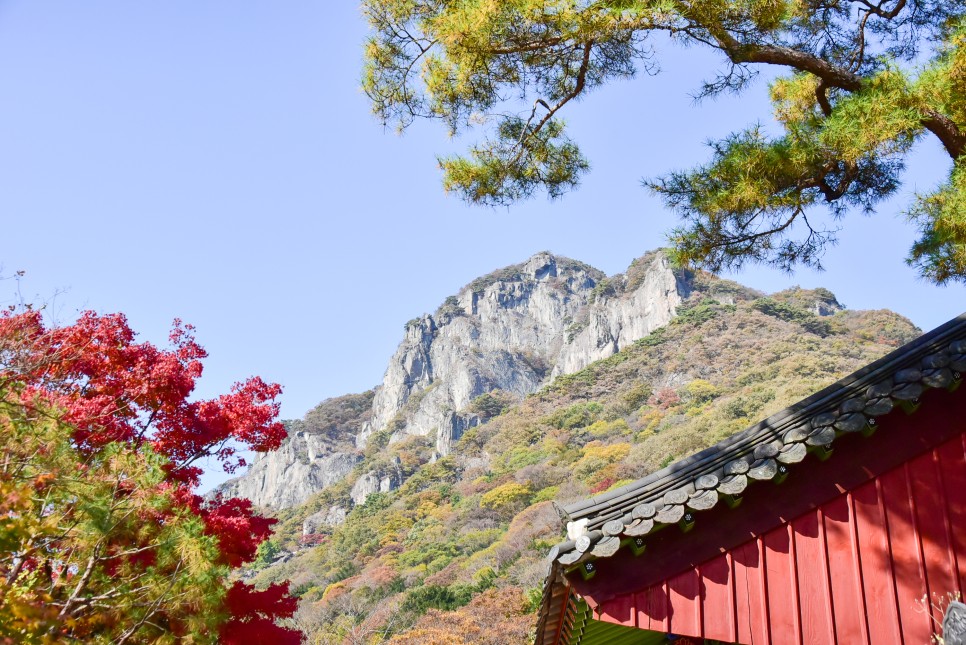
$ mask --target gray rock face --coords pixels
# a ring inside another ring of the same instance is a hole
[[[564,330],[580,312],[593,288],[603,276],[592,268],[569,262],[566,267],[549,253],[539,253],[523,264],[504,271],[505,276],[475,281],[447,303],[436,316],[426,315],[408,324],[406,336],[389,363],[380,391],[375,396],[371,418],[358,436],[358,446],[364,446],[373,432],[387,430],[397,437],[407,434],[424,436],[435,432],[439,454],[448,454],[453,440],[472,422],[458,416],[474,397],[497,388],[521,397],[536,390],[543,382],[562,344]]]
[[[522,397],[537,390],[551,377],[578,371],[596,360],[605,358],[670,321],[676,309],[690,289],[686,280],[674,274],[664,254],[654,253],[638,271],[633,290],[624,292],[627,278],[617,275],[611,295],[600,293],[606,277],[588,266],[541,252],[523,264],[499,272],[495,278],[477,280],[451,299],[435,316],[426,315],[409,323],[405,337],[390,362],[381,387],[375,396],[371,418],[358,435],[357,446],[364,447],[373,432],[388,431],[394,437],[435,433],[437,452],[446,456],[463,431],[479,422],[464,411],[474,398],[495,388]]]
[[[666,257],[662,254],[655,254],[643,268],[643,278],[635,290],[617,295],[598,298],[589,308],[586,326],[567,340],[555,362],[552,377],[579,371],[597,360],[609,357],[635,341],[648,335],[656,329],[665,325],[674,317],[677,308],[690,292],[690,286],[687,281],[673,272]]]
[[[295,432],[278,451],[257,459],[247,474],[223,485],[223,492],[248,498],[258,505],[274,508],[296,505],[324,487],[346,478],[361,458],[357,451],[364,448],[374,433],[383,433],[391,443],[409,435],[434,436],[437,455],[449,455],[456,440],[469,428],[479,424],[481,419],[469,408],[474,398],[497,389],[521,399],[557,376],[572,373],[614,353],[668,323],[691,288],[688,279],[673,271],[663,253],[653,253],[633,263],[627,274],[609,278],[590,266],[543,252],[526,261],[475,280],[445,302],[433,315],[426,314],[409,322],[403,340],[389,362],[381,386],[368,393],[324,401],[316,411],[316,432]],[[355,504],[362,504],[373,492],[393,490],[403,483],[400,472],[369,472],[358,477],[350,494]],[[345,445],[353,436],[357,452]]]
[[[230,480],[220,487],[218,491],[227,496],[249,498],[255,505],[271,508],[283,508],[298,505],[314,493],[345,478],[362,457],[354,452],[332,452],[325,437],[300,431],[289,437],[276,451],[257,455],[248,472],[244,476]]]
[[[306,518],[303,522],[303,536],[314,535],[321,533],[324,528],[329,528],[338,526],[344,523],[347,515],[346,509],[340,506],[333,506],[313,514]]]
[[[386,493],[396,489],[401,485],[403,479],[401,470],[398,469],[398,463],[396,470],[384,473],[373,471],[368,472],[359,477],[354,484],[350,492],[350,496],[354,505],[359,505],[364,504],[367,498],[372,494],[377,492]]]
[[[376,473],[372,472],[368,472],[359,477],[356,481],[351,490],[350,495],[354,505],[360,505],[364,503],[368,496],[378,491],[380,479]]]

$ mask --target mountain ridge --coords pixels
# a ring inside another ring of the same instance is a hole
[[[548,548],[564,539],[555,504],[566,504],[623,486],[713,444],[798,401],[919,335],[910,321],[889,311],[848,311],[828,290],[791,288],[769,295],[702,272],[671,274],[689,289],[665,324],[580,369],[551,378],[549,362],[541,386],[525,396],[497,389],[482,393],[457,413],[477,418],[441,455],[436,435],[403,432],[403,427],[372,433],[362,449],[350,444],[352,427],[367,422],[366,398],[324,402],[314,420],[338,419],[344,431],[329,438],[331,451],[354,449],[357,462],[341,480],[309,495],[302,503],[275,510],[277,529],[248,575],[259,585],[288,580],[301,600],[295,622],[316,642],[424,642],[426,635],[454,629],[442,642],[462,642],[458,625],[482,619],[495,633],[525,634],[540,596]],[[594,282],[578,321],[590,322],[594,311],[634,302],[657,255],[648,255],[617,276]],[[427,384],[403,403],[407,420],[440,385]],[[575,329],[571,319],[563,329],[562,349],[588,328]],[[479,293],[506,293],[507,285],[493,281]],[[606,330],[604,349],[620,330],[599,325]],[[596,330],[587,348],[598,351]],[[315,432],[293,423],[291,429]]]
[[[321,436],[336,432],[345,438],[348,426],[310,429],[313,423],[289,422],[290,437],[278,452],[257,456],[247,474],[227,482],[219,489],[223,494],[245,497],[262,507],[283,508],[301,503],[313,493],[348,476],[373,436],[382,443],[399,441],[405,437],[434,435],[437,457],[446,456],[463,433],[480,422],[480,416],[467,408],[475,398],[495,390],[520,400],[553,379],[611,355],[671,320],[677,307],[690,292],[687,272],[673,270],[665,254],[654,251],[633,262],[627,273],[610,277],[584,263],[544,251],[531,256],[527,261],[499,269],[466,284],[456,295],[448,297],[433,314],[425,314],[406,323],[404,337],[388,364],[382,383],[364,395],[345,395],[329,401],[355,401],[371,392],[371,407],[352,418],[355,435],[354,449],[343,441],[338,450]],[[372,492],[392,490],[403,482],[391,473],[367,473],[353,494],[354,503],[362,503]]]

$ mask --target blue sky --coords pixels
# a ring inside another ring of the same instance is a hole
[[[5,0],[0,7],[0,259],[5,277],[23,269],[20,291],[66,323],[81,309],[125,312],[142,338],[162,343],[175,316],[196,325],[198,338],[210,353],[199,395],[213,396],[251,373],[284,384],[283,417],[298,417],[323,398],[376,385],[408,319],[430,310],[474,277],[546,249],[590,263],[611,274],[623,270],[633,258],[661,244],[675,220],[640,185],[640,179],[707,160],[707,140],[768,117],[764,82],[742,96],[694,105],[689,97],[718,62],[697,49],[661,48],[662,74],[606,87],[576,105],[566,118],[594,168],[578,191],[552,203],[541,197],[508,209],[475,209],[442,192],[435,157],[473,139],[454,142],[435,124],[418,124],[400,137],[374,121],[359,85],[364,22],[355,3],[177,0],[132,2]],[[826,273],[800,271],[792,276],[752,267],[734,278],[769,292],[793,285],[828,287],[851,308],[891,308],[927,330],[966,310],[966,288],[925,285],[902,261],[913,233],[898,214],[912,192],[938,184],[949,164],[928,140],[910,165],[904,192],[872,217],[854,215],[844,219],[841,243],[826,256]],[[0,301],[13,301],[17,285],[0,281]]]

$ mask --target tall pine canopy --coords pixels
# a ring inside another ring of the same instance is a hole
[[[701,90],[702,96],[741,91],[762,66],[777,66],[787,72],[771,84],[770,95],[781,136],[771,136],[755,125],[713,143],[710,162],[647,182],[683,220],[671,235],[679,260],[715,271],[757,261],[788,270],[798,264],[819,266],[824,249],[835,240],[835,220],[852,210],[869,211],[897,190],[908,153],[918,138],[935,137],[951,159],[949,174],[932,193],[918,195],[905,212],[919,230],[906,260],[926,278],[938,283],[966,280],[966,5],[962,0],[466,0],[365,0],[363,6],[373,32],[366,46],[363,85],[378,118],[403,130],[417,118],[440,119],[454,135],[473,125],[484,125],[489,137],[461,156],[440,158],[445,187],[473,203],[506,204],[544,190],[553,198],[574,187],[590,166],[567,134],[560,116],[568,103],[610,81],[630,77],[653,66],[652,37],[667,35],[683,44],[717,49],[726,63],[726,72],[709,78]]]

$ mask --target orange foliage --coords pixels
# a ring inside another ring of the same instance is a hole
[[[529,632],[535,618],[529,612],[529,606],[521,589],[512,586],[499,589],[491,589],[477,596],[465,607],[449,612],[430,610],[410,630],[391,639],[389,645],[517,645],[533,641]]]
[[[362,577],[364,584],[370,588],[375,589],[390,584],[397,576],[396,571],[391,567],[379,561],[374,561],[374,564],[366,568]]]

